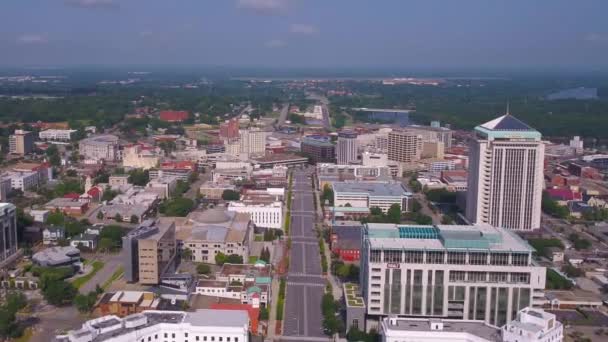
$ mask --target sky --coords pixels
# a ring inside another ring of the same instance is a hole
[[[195,65],[284,68],[329,68],[352,67],[413,68],[558,68],[608,69],[608,0],[420,0],[104,0],[4,0],[0,6],[0,66],[100,65]]]

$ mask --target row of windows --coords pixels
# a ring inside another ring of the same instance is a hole
[[[493,265],[502,266],[506,265],[521,266],[527,266],[529,263],[529,254],[525,253],[498,253],[476,252],[462,252],[424,251],[379,250],[378,250],[370,250],[370,262],[410,263],[445,264],[455,264],[462,265],[466,264],[475,265]]]
[[[506,282],[528,284],[530,283],[530,274],[528,273],[515,272],[511,273],[505,272],[485,272],[471,271],[467,272],[463,271],[450,271],[449,277],[450,282],[481,282],[504,283]]]
[[[214,341],[221,342],[239,342],[239,337],[226,337],[225,339],[221,336],[215,337],[217,336],[201,336],[197,335],[192,337],[194,337],[194,341],[201,341],[206,342],[204,341],[216,342]],[[153,339],[152,336],[149,336],[141,339],[140,342],[144,342],[148,341],[149,342],[153,340],[158,340],[158,334],[155,334]],[[171,333],[171,338],[174,339],[176,338],[176,333]],[[169,333],[164,333],[164,337],[165,339],[169,338]],[[184,335],[185,339],[189,337],[189,333],[185,332]],[[185,341],[188,342],[188,340]]]

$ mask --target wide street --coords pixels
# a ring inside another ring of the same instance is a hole
[[[291,225],[290,236],[292,240],[290,254],[290,264],[287,279],[286,297],[283,332],[286,340],[294,340],[293,337],[301,337],[301,340],[326,338],[323,332],[322,325],[321,300],[326,282],[322,274],[318,244],[315,232],[315,214],[310,173],[303,171],[294,171],[293,196],[291,211]]]

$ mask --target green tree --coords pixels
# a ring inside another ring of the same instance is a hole
[[[388,220],[392,223],[399,224],[401,220],[401,208],[399,204],[392,204],[389,208],[387,214]]]
[[[53,305],[58,306],[71,303],[77,292],[76,288],[70,283],[61,280],[59,281],[50,281],[42,291],[43,296],[48,303]]]
[[[145,186],[149,181],[149,174],[148,170],[134,169],[129,172],[129,182],[132,184],[140,186]]]
[[[334,206],[334,193],[330,185],[329,184],[325,184],[321,195],[321,201],[324,206],[326,201],[327,202],[328,202],[330,206]]]
[[[160,212],[167,216],[172,216],[183,217],[187,216],[190,211],[194,209],[195,205],[194,201],[188,198],[179,197],[166,201],[162,203],[159,209]]]
[[[69,221],[65,223],[65,233],[68,238],[78,235],[84,232],[86,228],[85,229],[85,225],[78,221],[74,220],[69,220]]]
[[[64,214],[61,212],[57,210],[57,211],[50,212],[47,218],[46,223],[50,225],[61,226],[64,224],[65,218]]]
[[[371,207],[370,210],[370,215],[379,216],[383,215],[383,214],[382,210],[378,207]]]
[[[262,307],[260,310],[259,315],[259,320],[267,321],[269,318],[269,311],[266,307]]]
[[[104,219],[104,215],[102,211],[103,210],[99,210],[96,216],[98,220],[102,220]]]
[[[98,245],[98,249],[103,252],[106,252],[111,251],[114,245],[113,241],[109,238],[108,237],[104,237],[100,239]]]
[[[118,213],[116,213],[115,217],[114,215],[114,220],[117,222],[123,222],[123,220],[122,216]]]
[[[240,198],[240,193],[236,191],[228,189],[226,190],[224,190],[222,194],[222,199],[226,201],[238,201]]]
[[[92,291],[87,294],[78,294],[74,297],[73,302],[75,306],[79,312],[84,313],[90,312],[93,308],[97,300],[97,293],[94,291]]]
[[[123,227],[116,225],[108,225],[103,228],[100,234],[100,243],[102,238],[108,238],[111,242],[112,247],[120,247],[122,244],[122,237],[127,233]]]
[[[200,274],[208,275],[211,271],[211,269],[209,265],[201,263],[200,263],[198,264],[197,265],[197,273]]]
[[[226,261],[227,256],[221,252],[218,252],[215,256],[215,261],[217,265],[222,266]]]
[[[130,218],[130,223],[135,224],[139,223],[139,219],[136,215],[132,215]]]

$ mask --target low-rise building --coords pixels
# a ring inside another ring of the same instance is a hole
[[[47,267],[74,266],[78,266],[81,260],[80,257],[80,252],[77,248],[70,246],[61,247],[57,246],[48,248],[36,253],[32,256],[32,261],[40,266]]]
[[[441,171],[441,181],[446,184],[446,189],[449,191],[466,191],[468,187],[467,186],[467,178],[468,174],[467,171],[461,170],[453,170],[449,171]]]
[[[234,184],[216,183],[208,181],[200,185],[199,192],[203,198],[211,200],[218,200],[222,199],[222,195],[224,191],[229,190],[235,191],[236,188]]]
[[[351,262],[358,262],[360,258],[361,242],[361,232],[362,226],[360,222],[354,221],[343,221],[339,222],[335,222],[331,227],[330,240],[330,246],[332,253],[337,254],[342,261]]]
[[[97,135],[84,139],[79,142],[79,154],[84,157],[86,162],[87,160],[95,163],[99,163],[103,161],[115,161],[120,160],[121,156],[119,148],[119,137],[112,135]]]
[[[385,214],[392,204],[398,204],[402,212],[406,212],[410,211],[410,204],[413,194],[405,189],[401,183],[384,183],[356,182],[352,183],[348,182],[336,182],[332,184],[334,195],[334,206],[368,207],[367,208],[379,207]]]
[[[108,292],[103,294],[98,303],[97,308],[101,315],[115,315],[119,317],[123,317],[149,310],[157,310],[162,299],[158,297],[153,292],[141,291],[118,291],[116,292]]]
[[[48,210],[30,210],[29,215],[33,218],[34,222],[45,223],[50,213],[50,211]]]
[[[381,323],[382,340],[387,342],[410,341],[433,342],[451,341],[462,342],[560,342],[564,341],[563,326],[554,315],[539,309],[525,308],[518,312],[516,318],[500,328],[482,322],[419,318],[409,318],[393,316],[384,318]]]
[[[146,170],[156,167],[158,164],[163,151],[160,148],[141,144],[133,144],[124,148],[122,156],[123,156],[122,161],[123,167],[130,168],[140,168]]]
[[[42,236],[44,245],[52,245],[56,244],[60,240],[65,239],[65,230],[63,227],[55,226],[49,226],[43,230]]]
[[[184,220],[176,221],[177,228],[176,235],[178,242],[178,247],[180,254],[186,249],[192,250],[192,261],[208,263],[214,263],[216,254],[221,253],[225,255],[235,254],[241,256],[244,260],[248,260],[249,254],[249,245],[252,240],[253,234],[253,225],[248,214],[229,211],[219,208],[215,208],[207,210],[191,212]]]
[[[283,166],[290,167],[303,166],[308,164],[308,158],[306,157],[299,156],[295,154],[283,153],[277,153],[275,154],[269,154],[259,158],[254,159],[255,164],[263,169],[272,168],[276,166]]]
[[[248,264],[224,264],[219,272],[211,279],[203,279],[199,280],[196,286],[196,294],[215,297],[237,299],[243,304],[250,304],[253,308],[268,307],[272,296],[271,291],[272,276],[271,271],[271,266],[261,261],[252,265]]]
[[[77,130],[67,129],[47,129],[49,130],[40,131],[39,134],[39,138],[42,140],[65,141],[70,141],[72,138],[72,134],[76,132],[77,132]]]
[[[373,166],[351,165],[342,165],[327,163],[319,163],[316,168],[318,185],[318,189],[323,189],[325,185],[331,184],[333,182],[355,181],[374,182],[392,182],[391,172],[388,166]]]
[[[92,250],[96,250],[99,236],[92,234],[82,233],[72,237],[70,240],[70,245],[74,247],[84,247]]]
[[[151,188],[162,189],[163,198],[170,198],[173,194],[178,182],[178,177],[172,176],[164,176],[159,178],[151,179],[145,187]]]
[[[114,175],[109,177],[108,185],[112,188],[117,187],[121,187],[129,185],[129,175]]]
[[[114,315],[105,316],[85,322],[79,330],[71,330],[67,334],[56,336],[53,342],[81,342],[85,341],[124,342],[161,340],[182,341],[206,341],[249,342],[249,320],[247,311],[221,310],[197,310],[193,312],[173,311],[157,311],[149,310],[121,318]]]
[[[10,171],[3,174],[2,178],[10,180],[11,188],[20,190],[24,192],[38,187],[40,180],[38,172],[32,171],[24,172],[14,171]]]
[[[84,202],[80,202],[78,199],[70,198],[56,198],[44,204],[44,209],[52,211],[59,211],[67,215],[72,216],[80,216],[84,214],[88,209],[88,203]]]

